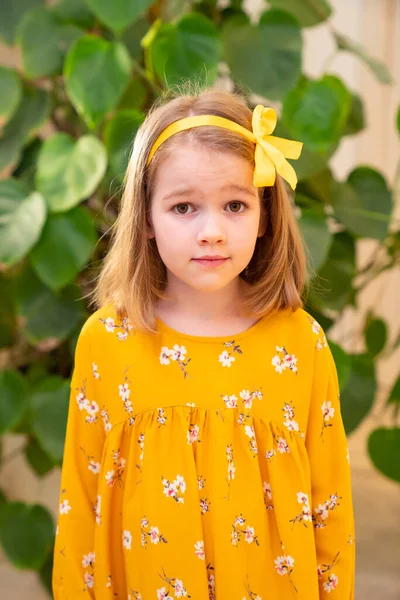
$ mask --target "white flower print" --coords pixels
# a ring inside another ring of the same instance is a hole
[[[311,522],[312,520],[311,510],[309,505],[309,501],[308,494],[301,492],[297,492],[297,498],[298,502],[303,505],[302,508],[302,512],[298,515],[289,521],[293,523],[292,530],[297,522],[301,523],[307,527],[307,522]]]
[[[167,365],[171,363],[170,362],[169,357],[172,352],[168,347],[163,346],[161,350],[160,359],[160,363],[163,364]]]
[[[173,600],[173,599],[167,592],[165,587],[163,587],[157,590],[157,600]]]
[[[314,523],[314,527],[317,529],[322,529],[327,525],[323,522],[329,517],[329,511],[333,511],[338,505],[339,507],[339,502],[342,498],[336,494],[331,494],[326,502],[323,503],[314,508],[315,516],[313,517]]]
[[[258,538],[255,534],[254,528],[248,525],[247,525],[245,529],[242,529],[246,522],[246,520],[241,514],[236,517],[232,526],[231,539],[232,545],[237,546],[240,542],[242,533],[244,535],[246,543],[255,543],[258,547],[260,544]]]
[[[132,536],[130,531],[128,530],[124,530],[123,535],[123,545],[126,549],[130,550],[131,548]]]
[[[111,575],[108,575],[107,578],[106,586],[107,588],[111,588],[112,586],[112,579]]]
[[[90,460],[90,462],[88,468],[92,473],[96,475],[100,473],[100,463],[93,460]]]
[[[243,402],[244,408],[248,410],[252,408],[252,404],[254,399],[256,398],[260,400],[263,398],[263,393],[259,390],[253,391],[255,392],[250,392],[250,390],[242,390],[240,393],[240,397],[242,398]]]
[[[204,477],[200,475],[197,477],[198,487],[199,490],[204,489],[205,485],[205,481],[206,481]]]
[[[235,356],[229,355],[228,351],[224,350],[219,356],[219,361],[222,365],[224,367],[231,367],[232,362],[236,361],[235,360]]]
[[[167,418],[163,409],[159,407],[158,411],[157,422],[159,423],[159,427],[166,424]]]
[[[323,587],[326,592],[329,593],[337,588],[338,584],[339,581],[337,576],[333,573],[328,577],[328,581],[323,583]]]
[[[95,513],[96,523],[101,524],[101,515],[100,511],[101,501],[101,495],[98,495],[95,503],[93,509]]]
[[[89,567],[87,566],[92,566],[95,561],[95,553],[91,552],[89,553],[90,554],[84,555],[82,562],[82,566],[85,568]]]
[[[109,332],[113,333],[115,329],[115,322],[113,318],[109,317],[104,320],[105,328],[106,326],[106,331]]]
[[[94,574],[92,573],[85,572],[84,575],[84,581],[87,587],[89,588],[93,588],[94,584]]]
[[[119,384],[119,395],[121,398],[124,405],[125,410],[130,414],[132,414],[133,410],[132,403],[130,399],[130,390],[129,385],[127,381],[126,380],[123,384]]]
[[[72,508],[69,503],[68,499],[66,499],[62,501],[60,505],[60,511],[59,509],[60,514],[68,514],[69,512]]]
[[[271,510],[274,508],[272,502],[272,497],[271,484],[267,482],[264,481],[263,483],[264,499],[264,503],[267,510]]]
[[[88,399],[85,396],[81,391],[76,397],[76,399],[78,406],[80,410],[86,410],[86,408],[89,403]]]
[[[101,416],[103,420],[104,426],[106,433],[107,433],[111,430],[112,426],[109,419],[108,411],[104,408],[101,411]]]
[[[278,556],[276,560],[275,561],[275,568],[277,571],[279,575],[285,575],[289,573],[289,569],[291,569],[294,565],[294,560],[291,556],[281,555],[283,556]]]
[[[204,543],[203,541],[199,541],[194,544],[195,551],[195,555],[200,559],[205,561]]]
[[[324,420],[327,421],[334,417],[335,411],[335,410],[332,406],[332,405],[331,401],[327,401],[322,404],[322,405],[321,409],[324,416]]]
[[[269,449],[271,450],[266,451],[266,458],[269,460],[271,460],[276,454],[275,450],[273,449]]]
[[[236,408],[237,406],[237,399],[236,395],[230,395],[232,396],[224,395],[226,396],[222,396],[227,408]]]
[[[277,441],[279,441],[278,442],[277,446],[280,453],[290,452],[290,450],[286,440],[282,437],[279,437]]]
[[[105,319],[99,318],[100,322],[104,325],[107,332],[114,333],[117,329],[117,339],[121,341],[125,341],[133,327],[128,317],[124,317],[120,325],[117,325],[113,317],[109,317]]]
[[[255,437],[255,434],[253,426],[246,425],[245,428],[245,432],[248,437],[253,438]]]
[[[191,360],[191,358],[189,358],[185,361],[187,350],[185,346],[180,346],[177,344],[175,344],[172,349],[165,346],[162,347],[160,355],[160,364],[167,365],[171,364],[171,361],[176,362],[183,373],[185,379],[188,375],[186,368]]]
[[[198,439],[199,433],[199,426],[197,425],[193,425],[191,424],[187,433],[187,442],[188,444],[192,444],[196,441],[201,441]]]
[[[98,365],[96,363],[92,362],[92,365],[93,375],[95,379],[100,379],[100,375],[98,371]]]
[[[106,473],[105,477],[108,486],[111,487],[113,486],[115,479],[115,472],[114,470],[110,470]]]
[[[276,346],[276,351],[280,354],[284,353],[284,357],[280,357],[279,355],[275,355],[272,359],[272,364],[275,368],[276,372],[281,373],[288,369],[297,374],[298,369],[297,368],[297,359],[294,354],[289,354],[285,348],[285,347]]]
[[[172,600],[172,595],[171,597],[169,593],[173,591],[175,597],[178,598],[184,596],[188,596],[187,590],[185,588],[182,581],[177,578],[172,578],[167,576],[163,569],[163,575],[160,575],[161,579],[167,583],[168,588],[164,587],[157,590],[157,600]]]
[[[163,492],[166,497],[170,497],[174,499],[178,503],[184,503],[183,495],[186,490],[186,485],[185,481],[183,477],[179,475],[177,475],[176,479],[172,482],[162,477],[162,482],[164,486]]]
[[[200,501],[200,508],[201,514],[206,514],[210,509],[210,503],[207,498],[201,498]]]
[[[185,346],[180,346],[176,343],[170,351],[169,357],[170,355],[171,360],[176,361],[180,360],[181,361],[185,360],[187,350]]]

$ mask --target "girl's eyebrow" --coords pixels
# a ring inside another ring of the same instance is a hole
[[[176,197],[190,195],[196,192],[201,191],[201,189],[194,187],[187,187],[185,188],[176,190],[167,194],[162,197],[162,200],[166,200],[172,197]],[[235,184],[228,184],[221,187],[220,191],[226,190],[232,192],[236,192],[243,193],[254,198],[255,198],[255,193],[250,188],[242,186]]]

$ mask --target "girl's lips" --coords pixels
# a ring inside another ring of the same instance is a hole
[[[229,258],[225,258],[221,259],[193,259],[194,261],[200,265],[211,267],[216,267],[221,265],[225,263],[228,259]]]

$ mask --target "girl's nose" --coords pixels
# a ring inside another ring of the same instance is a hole
[[[199,243],[204,242],[212,243],[214,244],[220,241],[226,241],[226,234],[221,222],[219,218],[215,216],[210,216],[202,220],[201,226],[198,231],[197,240]]]

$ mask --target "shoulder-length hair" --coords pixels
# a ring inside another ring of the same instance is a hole
[[[220,127],[202,126],[174,134],[160,146],[147,168],[146,163],[153,144],[163,130],[174,121],[189,116],[211,114],[231,120],[252,131],[252,112],[241,93],[190,84],[170,89],[156,100],[137,132],[124,181],[124,189],[119,213],[111,228],[110,248],[105,258],[94,289],[89,295],[97,308],[111,304],[120,318],[128,317],[135,328],[156,333],[156,301],[166,297],[167,271],[158,252],[155,239],[148,239],[148,229],[150,206],[157,168],[176,146],[186,143],[196,143],[215,151],[228,152],[248,160],[254,168],[254,144],[242,135]],[[242,314],[261,318],[281,310],[302,308],[307,275],[307,257],[290,198],[283,180],[277,175],[275,185],[259,189],[259,198],[266,217],[266,232],[257,239],[253,255],[246,269],[239,275],[249,284],[242,308]]]

